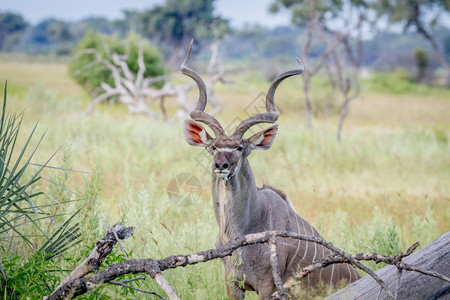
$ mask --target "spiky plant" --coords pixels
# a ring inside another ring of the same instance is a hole
[[[50,160],[36,169],[31,162],[43,138],[43,134],[34,147],[29,146],[36,131],[37,124],[26,138],[24,146],[18,147],[19,135],[24,113],[18,114],[7,111],[7,84],[5,83],[4,95],[0,121],[0,250],[1,254],[0,268],[1,276],[0,285],[2,292],[14,298],[21,294],[20,290],[27,291],[27,285],[37,285],[39,278],[43,287],[49,289],[50,287],[46,279],[47,274],[45,269],[50,266],[48,262],[70,248],[80,240],[79,224],[73,222],[76,213],[64,218],[68,219],[59,223],[50,212],[53,204],[46,201],[40,201],[40,197],[46,198],[44,194],[39,188],[40,174]],[[29,247],[31,251],[23,251],[24,245]],[[57,226],[48,226],[49,223]]]

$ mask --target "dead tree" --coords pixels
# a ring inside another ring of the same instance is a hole
[[[108,100],[117,99],[121,103],[127,106],[128,110],[131,114],[144,114],[157,119],[161,117],[165,120],[169,119],[167,114],[166,103],[167,98],[176,98],[176,103],[179,108],[175,114],[175,118],[183,118],[187,116],[192,109],[195,103],[189,101],[188,94],[190,90],[196,87],[195,83],[183,84],[175,84],[169,81],[169,76],[144,77],[146,69],[144,62],[144,54],[142,45],[139,48],[138,61],[139,71],[135,74],[131,71],[127,63],[129,52],[129,46],[123,55],[111,52],[108,46],[104,44],[105,51],[110,59],[105,59],[97,49],[86,49],[79,51],[74,58],[88,54],[95,54],[96,60],[80,69],[75,74],[75,76],[83,72],[87,72],[93,67],[99,64],[111,72],[111,75],[114,81],[114,87],[104,82],[100,87],[100,94],[91,101],[88,106],[86,111],[87,115],[91,113],[95,105]],[[225,70],[217,61],[217,54],[214,50],[210,63],[213,62],[214,67],[210,72],[207,85],[209,94],[214,95],[214,85],[218,82],[229,83],[225,78]],[[161,110],[161,114],[150,108],[148,104],[149,100],[158,101]],[[217,114],[222,108],[213,96],[214,101],[210,103],[213,105],[212,114]],[[165,84],[162,89],[152,88],[153,83],[165,81]]]
[[[350,44],[351,33],[355,28],[347,26],[342,32],[332,31],[321,20],[321,16],[316,7],[316,1],[308,1],[307,3],[310,7],[311,14],[306,24],[307,33],[306,34],[306,39],[302,51],[302,59],[305,64],[305,70],[302,77],[303,83],[303,91],[305,106],[305,115],[307,128],[312,129],[312,108],[310,92],[312,78],[318,74],[320,70],[324,67],[331,54],[339,47],[343,44],[355,63],[359,59],[354,57]],[[310,55],[311,45],[314,38],[318,38],[327,46],[314,63]],[[358,28],[361,26],[358,23]]]
[[[342,104],[340,107],[339,119],[336,132],[336,138],[339,143],[342,139],[341,135],[344,122],[348,114],[350,102],[358,96],[360,91],[359,83],[357,78],[358,66],[352,51],[344,41],[348,39],[343,39],[342,45],[337,45],[337,47],[333,47],[330,42],[328,42],[322,31],[321,33],[322,39],[328,44],[331,50],[329,57],[325,64],[325,67],[332,91],[332,93],[324,111],[327,113],[335,96],[334,92],[338,90],[342,97]]]
[[[336,132],[336,137],[338,142],[342,141],[341,135],[344,122],[348,114],[350,102],[358,96],[360,91],[359,83],[356,77],[356,73],[352,71],[352,67],[344,68],[343,63],[343,59],[341,55],[340,56],[337,49],[332,52],[332,60],[335,67],[336,84],[337,88],[341,94],[343,100],[340,109],[339,119]]]
[[[207,96],[209,101],[213,108],[208,114],[214,115],[221,111],[222,108],[219,104],[214,94],[214,88],[216,83],[220,82],[224,84],[228,84],[232,82],[226,79],[225,76],[226,71],[223,65],[220,60],[219,53],[220,47],[222,40],[216,37],[214,41],[210,44],[211,55],[207,71],[209,77],[206,83],[207,92]]]
[[[154,99],[159,99],[159,103],[163,119],[168,121],[168,116],[166,108],[166,102],[167,98],[171,97],[175,97],[177,104],[179,107],[178,111],[175,114],[175,118],[179,118],[184,117],[186,113],[190,110],[192,105],[189,101],[188,97],[188,93],[191,89],[195,88],[195,84],[189,83],[191,84],[176,85],[169,81],[167,81],[161,90],[152,89],[145,91],[146,95]]]
[[[424,294],[429,296],[442,291],[448,291],[448,285],[450,281],[450,232],[443,235],[430,245],[409,258],[405,260],[418,246],[418,242],[411,246],[408,250],[393,257],[370,253],[350,255],[321,238],[284,231],[269,231],[245,235],[231,240],[220,248],[203,251],[188,255],[175,255],[157,260],[149,259],[130,259],[104,267],[101,271],[97,271],[114,245],[132,234],[134,227],[128,228],[121,224],[115,224],[108,232],[96,245],[87,259],[80,264],[51,294],[43,299],[71,299],[95,289],[102,285],[107,284],[118,285],[165,299],[155,292],[141,289],[129,284],[134,281],[145,280],[147,276],[141,276],[121,281],[113,281],[119,276],[127,274],[145,274],[153,278],[170,299],[179,299],[174,289],[161,273],[166,270],[204,262],[232,255],[235,250],[255,244],[268,243],[271,254],[270,260],[277,290],[270,299],[285,299],[289,289],[300,279],[329,265],[346,262],[370,274],[347,288],[357,286],[362,287],[367,286],[379,294],[381,286],[384,294],[393,299],[409,286],[418,285],[424,280],[433,280],[433,285],[428,285]],[[296,277],[290,279],[283,283],[279,275],[276,237],[281,237],[317,243],[333,251],[334,255],[302,268]],[[402,273],[420,273],[415,281],[398,280],[399,276],[385,277],[382,269],[374,273],[359,261],[370,261],[392,264],[392,267]],[[89,276],[85,276],[93,272],[96,274]],[[333,299],[340,299],[337,294]]]
[[[208,113],[214,116],[222,110],[222,107],[214,95],[215,85],[219,82],[226,84],[232,83],[232,81],[226,78],[226,74],[229,70],[225,69],[219,58],[219,51],[222,40],[217,38],[210,44],[211,55],[207,69],[207,79],[205,83],[208,99],[211,99],[210,103],[213,109]],[[196,83],[191,83],[183,85],[177,85],[167,82],[161,91],[153,91],[148,95],[154,98],[160,98],[160,104],[163,114],[164,119],[167,119],[167,115],[165,112],[165,103],[166,97],[176,97],[176,100],[179,107],[173,118],[182,119],[188,117],[195,105],[195,101],[190,101],[188,94],[190,90],[196,87]]]
[[[75,57],[77,57],[88,54],[95,54],[96,60],[80,69],[75,73],[75,77],[83,72],[87,72],[93,67],[99,64],[111,72],[111,75],[114,81],[114,87],[104,82],[100,86],[101,93],[90,102],[86,111],[87,115],[91,113],[95,105],[107,100],[116,99],[121,103],[127,106],[128,110],[131,114],[144,114],[158,119],[158,114],[148,106],[146,96],[155,90],[150,86],[157,82],[166,80],[166,76],[150,77],[145,78],[146,67],[144,61],[144,49],[141,43],[138,52],[138,63],[139,69],[136,75],[131,71],[127,63],[129,55],[130,49],[128,44],[123,55],[112,52],[109,48],[106,43],[102,43],[108,59],[104,58],[98,50],[94,49],[85,49],[78,52]]]
[[[340,109],[339,120],[336,132],[337,142],[341,142],[342,127],[347,116],[350,102],[359,95],[359,83],[357,80],[357,75],[361,62],[361,52],[360,33],[363,21],[362,11],[349,6],[350,12],[357,11],[357,22],[354,24],[347,20],[343,23],[343,29],[340,31],[330,29],[325,22],[319,21],[320,15],[317,11],[315,6],[318,4],[314,1],[307,2],[311,7],[312,16],[307,22],[307,37],[304,46],[302,55],[307,57],[309,53],[310,48],[313,37],[318,38],[326,47],[315,64],[305,68],[303,79],[303,89],[306,111],[307,127],[311,129],[312,123],[312,108],[310,96],[311,79],[325,66],[326,71],[332,91],[325,107],[324,113],[327,116],[335,97],[334,92],[337,91],[342,95],[343,100]],[[357,33],[356,39],[358,46],[355,52],[352,46],[351,41],[353,32]],[[311,58],[306,58],[308,62]],[[349,65],[349,67],[344,67],[344,65]]]

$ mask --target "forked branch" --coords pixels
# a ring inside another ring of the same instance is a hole
[[[402,259],[409,255],[418,247],[418,242],[411,246],[408,250],[393,257],[371,253],[350,255],[321,238],[284,231],[267,231],[259,233],[245,235],[230,241],[220,248],[203,251],[188,255],[176,255],[157,260],[149,259],[132,259],[113,264],[105,268],[94,275],[85,277],[88,273],[97,269],[116,242],[113,231],[114,229],[119,238],[131,235],[133,228],[127,228],[121,224],[117,224],[97,243],[97,247],[93,250],[88,259],[75,269],[47,299],[71,299],[107,283],[125,286],[132,280],[143,279],[139,277],[127,281],[117,282],[113,279],[126,274],[149,274],[166,293],[170,299],[179,299],[175,291],[168,281],[163,277],[162,272],[166,270],[204,262],[215,259],[230,256],[236,249],[250,245],[264,243],[269,243],[271,256],[271,262],[273,269],[274,281],[277,287],[277,292],[272,295],[272,299],[285,299],[286,294],[285,290],[293,286],[295,282],[313,272],[332,264],[341,263],[350,263],[368,273],[384,288],[389,297],[394,298],[392,292],[387,289],[383,281],[372,271],[359,262],[369,260],[394,265],[401,270],[413,271],[435,277],[450,283],[450,278],[444,275],[433,271],[425,270],[419,267],[404,263]],[[320,244],[333,251],[334,255],[323,260],[312,264],[302,269],[296,277],[283,284],[279,275],[276,245],[276,237],[291,238]],[[89,261],[94,261],[95,267],[86,267]],[[143,292],[153,294],[157,293],[143,290]],[[98,249],[107,249],[103,253]],[[102,255],[95,255],[100,251]],[[161,295],[156,295],[161,298]]]

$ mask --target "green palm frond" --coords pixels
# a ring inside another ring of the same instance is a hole
[[[4,96],[0,124],[0,233],[1,231],[0,240],[6,239],[10,231],[22,237],[31,247],[32,245],[29,240],[15,226],[26,220],[33,223],[39,218],[39,206],[35,204],[35,199],[42,193],[27,193],[40,179],[39,175],[42,169],[37,170],[30,178],[26,179],[25,175],[28,170],[29,165],[44,136],[42,135],[37,144],[32,150],[30,155],[25,159],[26,154],[37,127],[35,126],[29,135],[24,145],[21,149],[17,150],[16,142],[17,142],[23,117],[23,114],[15,115],[6,111],[7,95],[7,84],[5,84]]]
[[[56,256],[61,255],[65,251],[71,247],[72,247],[81,241],[80,236],[81,238],[79,222],[69,227],[73,220],[80,210],[78,210],[55,231],[47,240],[36,253],[48,260]]]
[[[49,204],[38,199],[46,194],[42,191],[36,190],[41,179],[41,172],[48,164],[56,152],[43,164],[36,165],[31,162],[42,141],[45,133],[41,135],[36,143],[32,148],[31,144],[36,132],[37,123],[27,137],[22,147],[17,146],[21,138],[19,134],[23,119],[23,113],[17,114],[7,111],[7,84],[5,83],[3,102],[0,123],[0,245],[8,241],[19,238],[34,251],[33,259],[42,258],[48,260],[59,255],[75,245],[80,241],[80,227],[78,223],[74,224],[74,218],[78,212],[66,214],[62,213],[58,214],[50,213],[51,209],[56,205],[61,205],[61,203]],[[64,215],[69,215],[68,219],[58,226],[57,230],[50,234],[47,224],[58,224],[55,218],[61,216],[65,219]],[[0,274],[6,279],[5,271],[0,260]],[[42,246],[35,252],[36,244],[40,244],[44,241]]]

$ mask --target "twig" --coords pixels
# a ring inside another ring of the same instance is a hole
[[[128,261],[129,257],[127,255],[127,254],[124,249],[120,240],[115,229],[112,229],[112,231],[118,243],[121,250],[124,255],[124,256]]]
[[[138,86],[142,86],[143,78],[144,80],[144,75],[146,71],[146,67],[144,61],[144,48],[142,43],[139,44],[138,53],[138,65],[139,67],[136,78],[136,85]]]
[[[342,263],[351,263],[364,271],[374,278],[377,282],[383,289],[387,290],[387,286],[383,287],[384,283],[382,280],[380,284],[379,278],[373,271],[358,262],[357,265],[353,260],[359,261],[363,260],[368,261],[373,261],[377,263],[383,262],[387,264],[395,265],[403,259],[413,253],[414,249],[415,251],[419,245],[419,243],[415,243],[405,251],[393,257],[391,257],[374,253],[363,253],[351,255],[349,256],[353,259],[349,260],[346,256],[335,255],[328,257],[324,259],[319,262],[316,262],[303,268],[296,276],[290,279],[285,283],[285,287],[289,288],[297,281],[305,277],[311,273],[315,271],[333,264]],[[393,299],[395,297],[392,295]]]
[[[416,266],[414,266],[400,262],[397,266],[396,264],[397,267],[407,271],[413,271],[421,273],[425,275],[431,276],[445,281],[450,283],[450,277],[448,277],[442,274],[432,271],[425,270]]]
[[[354,266],[355,266],[364,271],[368,274],[380,285],[382,289],[384,289],[387,294],[390,297],[388,298],[394,299],[394,297],[391,291],[388,289],[386,284],[377,274],[354,258],[351,258],[350,260]]]
[[[146,276],[139,276],[134,278],[128,279],[126,279],[119,282],[126,284],[134,281],[141,280],[145,280],[146,278]],[[112,282],[111,280],[110,283]]]
[[[153,277],[160,287],[165,291],[168,296],[170,300],[180,300],[180,299],[176,293],[173,288],[170,284],[164,277],[161,273],[155,273],[157,274]]]
[[[276,239],[274,236],[271,236],[269,240],[270,254],[270,260],[272,268],[272,273],[275,285],[279,296],[278,299],[283,300],[287,299],[287,297],[285,289],[280,273],[278,258]]]
[[[109,283],[114,285],[118,285],[123,287],[135,290],[143,293],[150,294],[154,295],[161,299],[165,300],[166,299],[154,291],[150,291],[142,289],[129,285],[125,284],[126,280],[122,281],[110,281]],[[135,280],[137,280],[136,277]],[[145,280],[145,277],[144,278]]]

